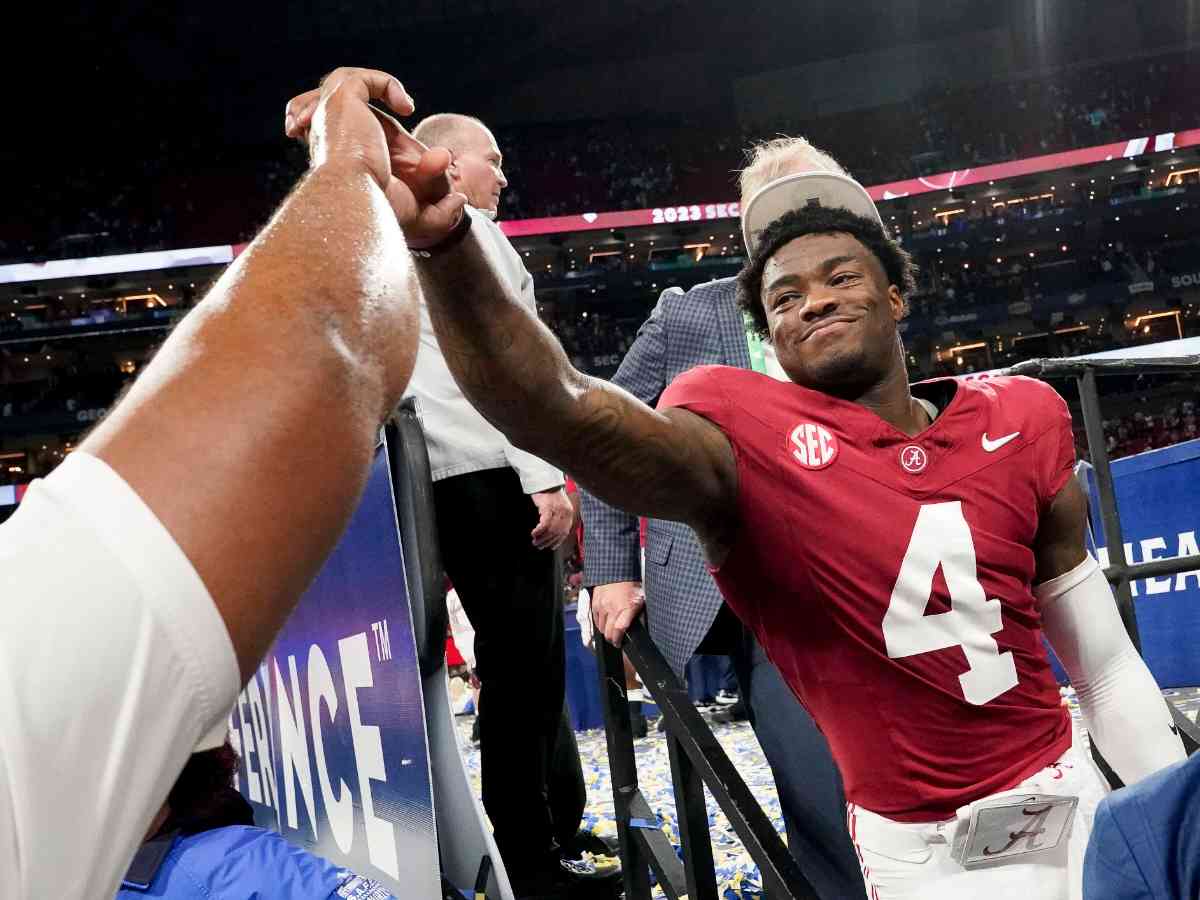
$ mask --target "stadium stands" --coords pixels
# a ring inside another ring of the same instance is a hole
[[[1200,119],[1196,97],[1186,88],[1200,76],[1200,65],[1183,53],[1072,69],[994,86],[962,88],[943,83],[899,104],[819,119],[747,123],[644,120],[550,123],[503,129],[498,136],[512,186],[502,198],[502,218],[526,218],[589,210],[631,209],[731,196],[732,172],[742,164],[742,149],[754,140],[782,133],[800,133],[829,150],[863,183],[874,184],[1108,142],[1132,135],[1193,127]],[[280,144],[198,159],[191,143],[173,144],[163,138],[136,159],[90,159],[88,170],[47,182],[20,185],[7,214],[0,212],[0,262],[90,255],[244,240],[253,234],[305,167],[300,147]]]

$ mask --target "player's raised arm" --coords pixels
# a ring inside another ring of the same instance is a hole
[[[378,427],[404,392],[415,359],[417,335],[417,288],[401,231],[412,234],[458,216],[462,200],[446,193],[445,152],[426,153],[368,105],[372,99],[406,115],[414,105],[396,78],[374,70],[338,69],[308,96],[306,109],[289,111],[289,126],[301,117],[312,155],[312,168],[258,237],[182,321],[122,401],[80,447],[118,472],[166,527],[199,574],[227,624],[243,677],[247,678],[341,532],[365,482]],[[295,472],[305,471],[313,483],[298,493],[291,482]]]
[[[442,248],[419,260],[416,267],[442,352],[458,384],[474,406],[518,446],[569,471],[587,489],[605,501],[635,513],[686,522],[697,530],[714,562],[728,545],[736,490],[736,466],[730,443],[718,428],[699,416],[682,409],[655,411],[621,389],[573,369],[556,338],[519,301],[488,264],[483,247],[468,228],[451,236]]]

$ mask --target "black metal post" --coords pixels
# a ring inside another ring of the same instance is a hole
[[[633,839],[640,845],[654,872],[660,886],[669,900],[687,900],[688,896],[684,871],[674,848],[660,824],[657,816],[650,808],[639,789],[632,795],[629,807],[631,816],[629,823]]]
[[[666,720],[668,733],[674,736],[723,811],[746,849],[759,866],[764,888],[776,900],[818,900],[817,895],[749,789],[692,703],[685,689],[653,643],[641,621],[634,623],[626,634],[624,649]]]
[[[668,732],[668,751],[672,774],[679,831],[683,852],[687,894],[693,900],[719,900],[703,783],[677,738]]]
[[[634,837],[630,825],[632,801],[638,794],[637,774],[631,723],[626,699],[621,652],[598,634],[592,639],[599,669],[601,694],[606,728],[607,747],[614,798],[614,812],[617,825],[619,853],[622,864],[625,895],[626,900],[650,900],[650,890],[648,862],[642,843]]]
[[[1117,607],[1123,623],[1135,648],[1141,653],[1141,645],[1130,585],[1128,561],[1125,555],[1123,537],[1116,500],[1114,483],[1104,436],[1094,369],[1088,367],[1078,379],[1079,393],[1092,464],[1095,473],[1105,540],[1111,564],[1106,574],[1114,585]]]

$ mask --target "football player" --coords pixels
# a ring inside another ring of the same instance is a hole
[[[653,411],[619,389],[574,370],[557,342],[488,270],[478,244],[463,224],[416,265],[446,360],[468,398],[515,444],[570,471],[595,495],[630,512],[686,522],[698,533],[726,601],[749,627],[826,735],[844,776],[850,828],[872,898],[1075,897],[1090,817],[1106,786],[1075,738],[1039,637],[1045,631],[1073,680],[1091,736],[1127,784],[1185,756],[1160,692],[1121,626],[1108,584],[1084,544],[1086,499],[1072,476],[1074,455],[1069,413],[1058,393],[1037,380],[1003,377],[967,381],[945,378],[909,386],[899,328],[913,282],[913,262],[886,232],[866,191],[848,176],[819,172],[786,176],[763,187],[742,209],[749,261],[739,277],[742,305],[773,345],[789,382],[729,367],[699,367],[675,380]],[[616,644],[641,607],[633,601],[625,609],[597,611],[597,626]]]

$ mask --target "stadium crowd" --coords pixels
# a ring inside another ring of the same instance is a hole
[[[1187,88],[1200,74],[1200,64],[1182,55],[1065,70],[997,85],[963,88],[950,83],[932,85],[903,103],[813,120],[780,120],[714,128],[712,122],[611,121],[540,124],[498,131],[511,188],[502,197],[500,217],[511,219],[722,200],[733,194],[731,173],[742,164],[742,149],[757,139],[780,133],[803,134],[831,151],[863,184],[874,184],[1185,128],[1200,119],[1197,100]],[[305,168],[300,148],[272,146],[250,151],[216,147],[199,167],[192,141],[159,139],[154,149],[135,158],[105,159],[101,152],[87,171],[18,186],[6,213],[0,211],[0,262],[226,243],[249,239]],[[845,140],[847,134],[887,135],[887,141]]]

